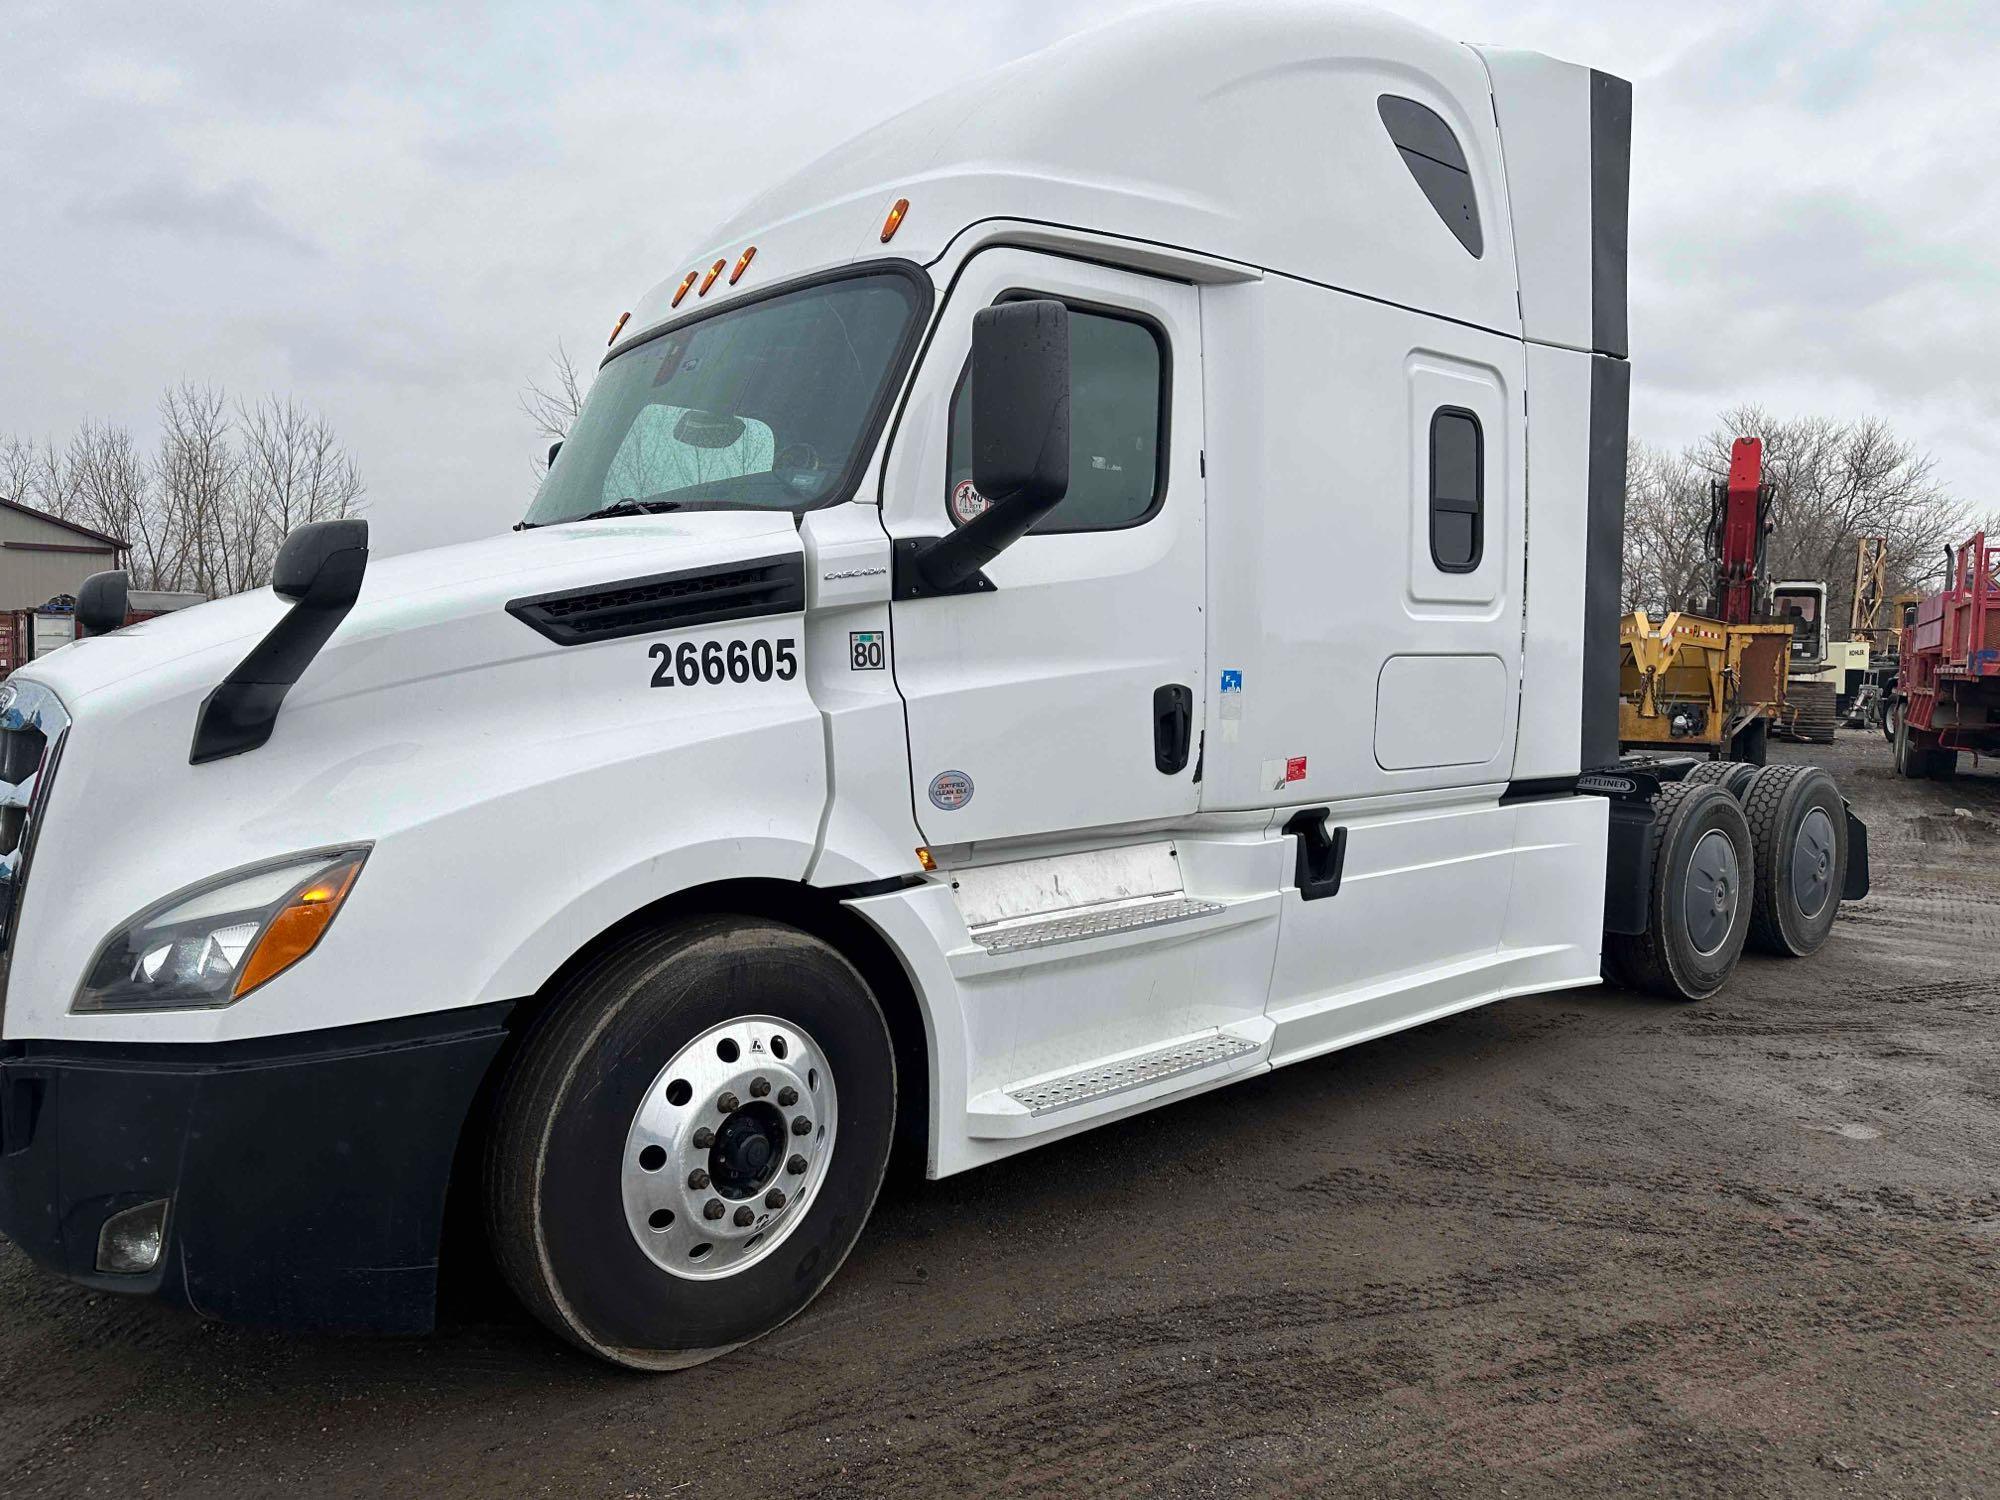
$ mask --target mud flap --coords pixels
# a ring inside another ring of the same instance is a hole
[[[1871,888],[1866,825],[1855,816],[1850,803],[1843,799],[1846,818],[1847,858],[1842,895],[1844,901],[1859,900],[1869,895]]]

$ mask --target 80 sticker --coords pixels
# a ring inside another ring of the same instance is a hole
[[[703,642],[683,641],[676,645],[660,641],[649,647],[649,656],[657,662],[650,685],[657,688],[770,680],[791,681],[798,673],[795,638],[745,640],[740,638],[726,642],[712,639]]]

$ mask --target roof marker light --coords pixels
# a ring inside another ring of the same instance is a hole
[[[718,259],[704,276],[699,287],[698,296],[705,296],[726,265],[726,259]]]
[[[750,264],[757,252],[756,246],[752,245],[745,249],[728,278],[728,284],[732,286],[736,284]]]
[[[888,243],[896,233],[909,208],[909,199],[900,197],[890,210],[884,222],[880,238],[882,243]]]
[[[670,308],[677,308],[700,274],[698,269],[688,273],[671,299]]]
[[[617,338],[631,317],[629,310],[620,314],[614,325],[607,343],[607,347],[615,343]]]

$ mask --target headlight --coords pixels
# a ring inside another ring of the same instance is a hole
[[[100,949],[71,1008],[77,1013],[226,1007],[295,964],[313,949],[342,906],[366,859],[367,848],[347,848],[299,856],[234,872],[188,888],[137,914]]]

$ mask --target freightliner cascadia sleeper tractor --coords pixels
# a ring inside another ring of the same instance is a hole
[[[431,1326],[448,1202],[469,1212],[508,1283],[553,1330],[609,1361],[670,1369],[743,1345],[802,1310],[854,1246],[899,1139],[940,1177],[1474,1005],[1619,977],[1692,1000],[1721,986],[1745,942],[1809,953],[1865,876],[1858,828],[1823,772],[1625,763],[1617,755],[1620,537],[1628,375],[1624,303],[1629,86],[1543,55],[1461,46],[1379,13],[1276,0],[1149,13],[1081,36],[886,122],[755,201],[635,307],[521,525],[482,542],[372,561],[359,520],[294,532],[271,587],[82,641],[33,663],[0,692],[6,908],[0,1066],[0,1227],[24,1252],[77,1281],[263,1324],[410,1331]],[[121,619],[120,576],[99,575],[84,614]]]

